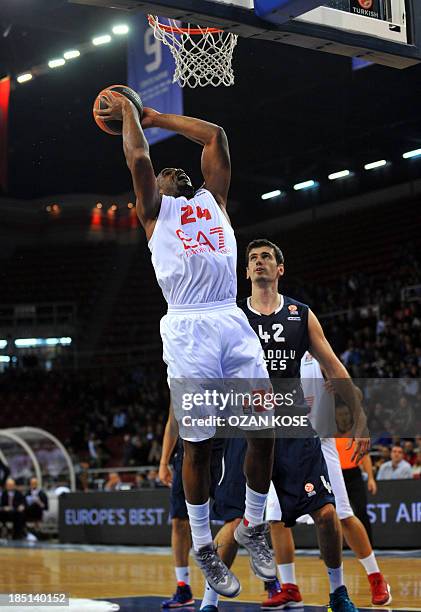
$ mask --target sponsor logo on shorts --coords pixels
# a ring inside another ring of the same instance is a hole
[[[310,497],[316,495],[316,491],[314,490],[314,486],[312,483],[308,482],[309,483],[306,483],[304,488],[309,498]]]
[[[332,488],[330,483],[325,479],[324,475],[321,475],[320,478],[322,482],[322,483],[327,490],[329,494],[332,494]]]

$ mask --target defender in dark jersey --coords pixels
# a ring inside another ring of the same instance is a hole
[[[293,410],[294,414],[308,412],[300,384],[300,361],[306,350],[310,350],[324,367],[331,380],[343,379],[336,390],[356,413],[360,413],[358,396],[346,370],[334,354],[316,317],[307,306],[294,299],[278,294],[278,282],[284,271],[283,254],[277,246],[266,240],[256,240],[249,244],[246,255],[247,275],[252,284],[252,296],[240,303],[261,342],[274,389],[293,389],[296,393]],[[330,605],[332,612],[351,612],[356,610],[349,598],[343,581],[342,558],[342,537],[326,466],[318,437],[309,424],[307,432],[300,431],[300,437],[277,437],[275,445],[275,459],[272,479],[277,492],[282,511],[282,519],[286,526],[293,526],[297,518],[304,514],[311,514],[317,527],[321,553],[327,567],[331,588]],[[216,492],[213,518],[228,521],[216,538],[218,546],[225,563],[232,563],[235,553],[232,533],[243,515],[242,495],[245,483],[241,468],[245,445],[240,439],[228,441],[224,457],[224,468],[222,481]],[[292,588],[286,606],[300,605],[301,597]],[[370,442],[366,439],[358,439],[358,455],[365,453]],[[265,609],[281,609],[273,596],[264,605]],[[284,584],[282,589],[289,591],[290,584]],[[212,612],[218,610],[215,606],[205,610]]]

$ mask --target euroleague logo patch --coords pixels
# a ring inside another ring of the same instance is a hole
[[[291,316],[288,317],[288,320],[293,321],[301,321],[300,312],[299,314],[297,305],[293,304],[292,304],[288,306],[288,309]]]
[[[373,0],[358,0],[359,5],[364,9],[371,9],[373,5]]]
[[[305,484],[304,488],[309,498],[310,496],[316,495],[316,491],[314,489],[314,485],[311,483],[309,482]]]

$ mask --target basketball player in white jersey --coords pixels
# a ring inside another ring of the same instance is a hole
[[[353,551],[366,571],[371,591],[372,605],[389,605],[392,601],[390,588],[379,569],[367,532],[360,520],[355,516],[350,504],[342,472],[334,437],[321,437],[321,446],[328,470],[330,483],[335,496],[336,510],[341,523],[343,534],[348,545]],[[306,400],[311,408],[309,418],[315,431],[323,435],[333,435],[336,430],[334,394],[325,383],[323,374],[319,362],[307,351],[301,359],[301,382]],[[274,486],[271,484],[268,500],[266,516],[267,520],[271,521],[271,536],[282,581],[295,584],[294,543],[291,529],[281,526],[282,514]]]
[[[184,443],[183,480],[195,558],[212,588],[221,595],[234,597],[241,591],[240,583],[217,555],[210,530],[209,511],[211,440],[216,430],[215,426],[199,423],[192,427],[184,422],[179,403],[186,387],[190,390],[194,380],[234,379],[244,381],[260,379],[269,393],[271,387],[260,343],[242,311],[236,305],[236,241],[226,210],[231,171],[228,143],[224,130],[213,124],[194,118],[162,113],[145,107],[141,124],[136,108],[126,98],[105,93],[103,98],[106,108],[96,112],[105,120],[122,120],[123,147],[127,164],[131,172],[136,198],[136,209],[147,238],[157,279],[168,305],[168,313],[161,322],[164,359],[168,367],[168,376],[176,416]],[[262,580],[271,580],[276,574],[276,567],[264,536],[266,525],[263,518],[272,469],[274,436],[248,436],[248,449],[244,465],[247,482],[244,520],[235,534],[237,541],[248,549],[254,571]],[[205,184],[196,192],[187,174],[181,168],[166,168],[156,177],[143,128],[158,127],[178,133],[202,146],[201,166]],[[210,416],[217,415],[217,406],[210,406]],[[193,412],[200,408],[196,401]]]

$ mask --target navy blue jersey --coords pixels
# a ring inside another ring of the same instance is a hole
[[[287,296],[281,296],[281,305],[270,315],[262,314],[253,309],[250,304],[250,298],[239,301],[238,306],[245,312],[250,324],[258,336],[265,354],[267,368],[270,378],[300,378],[300,365],[302,357],[309,347],[308,322],[309,306]]]

